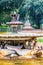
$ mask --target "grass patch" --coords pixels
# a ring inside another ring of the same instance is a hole
[[[43,42],[43,39],[39,39],[36,41],[40,42]]]
[[[38,38],[40,39],[37,39],[38,44],[41,46],[43,46],[43,38]]]

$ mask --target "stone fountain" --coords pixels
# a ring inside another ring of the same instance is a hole
[[[35,44],[38,43],[36,41],[38,37],[43,37],[43,30],[42,31],[40,29],[39,32],[41,31],[42,33],[38,33],[38,32],[36,33],[37,29],[35,29],[31,27],[30,23],[26,21],[25,25],[25,24],[23,29],[19,29],[20,31],[18,31],[18,26],[20,26],[24,24],[22,22],[20,22],[17,20],[17,14],[16,13],[12,14],[12,21],[11,22],[8,22],[6,23],[10,27],[12,28],[12,31],[11,32],[15,32],[10,34],[10,32],[8,32],[8,34],[7,33],[6,34],[0,34],[0,40],[4,40],[4,41],[14,41],[14,43],[17,42],[19,44],[19,43],[23,43],[23,47],[22,48],[24,48],[25,43],[28,46],[28,43],[32,40],[33,41],[34,40]],[[19,53],[15,48],[13,50],[17,51]],[[31,42],[31,43],[33,43]],[[20,28],[20,27],[19,27]],[[16,33],[15,33],[16,32]],[[12,50],[12,49],[11,50]],[[20,50],[21,51],[21,50]]]
[[[19,17],[20,16],[15,13],[17,12],[15,12],[11,15],[12,17],[12,18],[11,22],[7,22],[6,24],[13,29],[12,30],[11,32],[16,32],[20,29],[22,29],[19,27],[23,25],[23,22],[18,21]]]

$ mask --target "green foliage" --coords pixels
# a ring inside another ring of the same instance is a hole
[[[25,20],[27,16],[28,17],[29,15],[30,22],[32,26],[36,28],[40,28],[41,23],[42,25],[41,21],[43,18],[43,0],[25,0],[25,2],[21,10],[21,14],[22,13],[22,11],[23,13],[21,16],[23,16],[25,14],[26,15],[25,18]],[[26,10],[25,11],[24,13],[23,11]],[[24,17],[22,17],[22,18],[23,18]]]
[[[10,15],[12,11],[16,11],[19,10],[20,5],[21,5],[23,0],[0,0],[0,23],[7,22],[7,21],[11,21],[11,16]]]
[[[7,21],[11,21],[11,17],[10,14],[14,11],[15,11],[20,14],[20,19],[18,20],[25,21],[28,19],[29,19],[31,24],[34,28],[40,28],[40,27],[43,23],[42,21],[43,17],[43,0],[0,0],[0,23],[4,23],[2,22],[6,23]]]
[[[0,32],[6,32],[7,30],[7,25],[6,24],[2,24],[0,27]]]

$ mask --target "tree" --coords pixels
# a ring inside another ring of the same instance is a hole
[[[29,23],[33,24],[31,25],[37,28],[40,28],[41,22],[41,21],[43,18],[43,0],[25,0],[25,3],[21,10],[21,14],[25,9],[25,12],[23,13],[27,14],[25,17],[29,16],[31,18],[29,18],[31,22]],[[23,14],[22,15],[23,17]],[[34,26],[35,25],[37,26]]]
[[[6,22],[11,20],[11,19],[10,15],[12,11],[18,11],[21,4],[22,4],[23,0],[0,0],[0,23]]]
[[[30,12],[29,11],[30,19],[32,16],[33,24],[34,22],[37,26],[37,28],[40,28],[41,22],[43,15],[43,2],[38,0],[39,1],[35,1],[33,0],[32,4],[31,2],[31,7],[29,8]]]
[[[40,28],[41,24],[43,24],[41,21],[42,21],[43,17],[43,0],[0,0],[0,22],[3,23],[1,22],[6,22],[11,20],[11,16],[10,15],[12,11],[15,11],[20,14],[20,19],[18,20],[27,21],[25,20],[29,19],[32,26],[36,28]]]

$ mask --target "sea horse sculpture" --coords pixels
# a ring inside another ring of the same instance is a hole
[[[19,55],[19,57],[17,58],[23,58],[21,59],[28,58],[33,58],[42,57],[43,54],[41,48],[37,43],[37,40],[34,41],[33,39],[32,49],[27,53],[21,56],[20,55],[21,54],[17,53],[21,50],[18,49],[18,52],[16,51],[17,49],[15,50],[17,55]],[[4,58],[6,56],[6,52],[2,50],[0,50],[0,58]]]
[[[32,49],[27,53],[24,55],[18,58],[33,58],[42,57],[42,53],[41,46],[40,47],[37,43],[37,40],[33,41]]]

